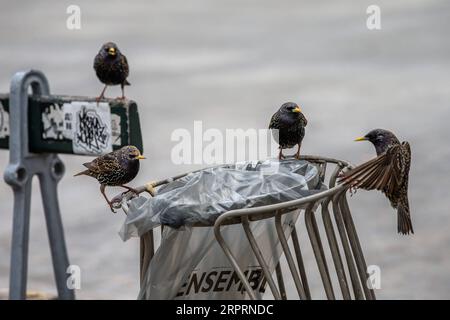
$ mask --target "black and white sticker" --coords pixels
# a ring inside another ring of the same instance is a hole
[[[42,134],[42,138],[45,140],[51,139],[56,140],[64,140],[63,130],[64,132],[64,118],[62,110],[62,104],[51,104],[46,106],[41,116],[42,125],[43,129]]]
[[[64,121],[64,137],[72,141],[73,152],[77,154],[98,155],[107,153],[112,151],[112,140],[111,117],[110,109],[108,103],[84,102],[75,101],[63,105]]]
[[[0,139],[9,136],[9,115],[4,108],[1,101],[0,102]]]
[[[121,134],[121,118],[119,115],[115,114],[111,114],[111,120],[112,140],[112,145],[115,146],[120,146],[122,145]]]

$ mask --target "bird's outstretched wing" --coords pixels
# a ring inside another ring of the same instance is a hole
[[[407,168],[406,164],[409,166],[410,153],[409,144],[405,141],[402,145],[398,144],[391,147],[383,154],[346,172],[339,178],[339,182],[357,188],[369,190],[377,189],[389,194],[393,194],[399,187],[402,183],[405,176],[404,172]]]

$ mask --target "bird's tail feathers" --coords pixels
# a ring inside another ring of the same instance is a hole
[[[398,215],[398,233],[400,233],[404,235],[406,235],[410,233],[414,234],[409,208],[408,199],[404,199],[406,200],[401,200],[399,204],[397,209]]]
[[[92,163],[90,162],[85,162],[87,163],[83,163],[82,165],[89,169],[90,168]]]
[[[88,175],[89,170],[85,170],[83,171],[82,171],[74,175],[74,177],[82,175]]]
[[[132,84],[127,80],[125,80],[124,83],[124,85],[126,85],[130,86]]]

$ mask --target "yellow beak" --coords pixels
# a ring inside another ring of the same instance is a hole
[[[108,49],[108,50],[109,55],[113,55],[112,56],[116,55],[116,51],[115,48],[112,47]]]
[[[354,140],[355,141],[365,141],[368,139],[365,137],[359,137]]]
[[[296,108],[291,111],[295,113],[300,113],[301,111],[300,107],[297,106]]]
[[[140,155],[139,155],[134,159],[143,160],[141,159],[146,159],[144,156]]]

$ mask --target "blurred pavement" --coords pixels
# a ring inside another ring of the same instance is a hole
[[[450,1],[418,0],[376,1],[381,8],[382,30],[370,32],[366,27],[366,8],[374,1],[270,1],[266,0],[230,1],[135,1],[131,4],[120,1],[28,1],[3,1],[0,16],[0,93],[8,92],[10,78],[17,71],[32,68],[41,69],[49,78],[52,93],[95,96],[103,89],[92,69],[93,57],[105,41],[114,40],[127,56],[131,68],[127,96],[139,102],[146,160],[134,184],[171,176],[199,167],[175,165],[170,162],[171,132],[178,127],[192,130],[194,120],[203,120],[203,128],[266,128],[271,115],[283,102],[292,100],[299,103],[309,121],[302,153],[329,156],[359,163],[373,156],[373,147],[368,143],[353,144],[353,139],[376,127],[391,129],[402,139],[410,141],[413,154],[409,194],[415,235],[407,237],[396,234],[396,216],[382,194],[359,191],[350,202],[368,264],[380,265],[382,273],[381,290],[376,291],[379,299],[450,299],[450,293],[450,169],[449,163],[450,75]],[[77,292],[78,298],[135,299],[138,291],[138,242],[135,238],[123,244],[117,233],[124,218],[122,214],[111,214],[98,190],[98,184],[87,178],[72,179],[73,175],[88,158],[62,155],[67,172],[60,184],[60,200],[71,262],[82,268],[82,289]],[[35,180],[32,204],[29,269],[29,289],[54,292],[52,270],[38,185]],[[0,182],[0,288],[8,287],[12,192],[6,184]],[[74,2],[82,9],[82,29],[77,31],[66,30],[66,8]],[[0,169],[8,163],[8,152],[0,149]],[[114,97],[120,95],[120,87],[107,90],[107,96]],[[321,289],[317,278],[312,289],[313,294]],[[317,267],[312,260],[306,266],[316,273]]]

